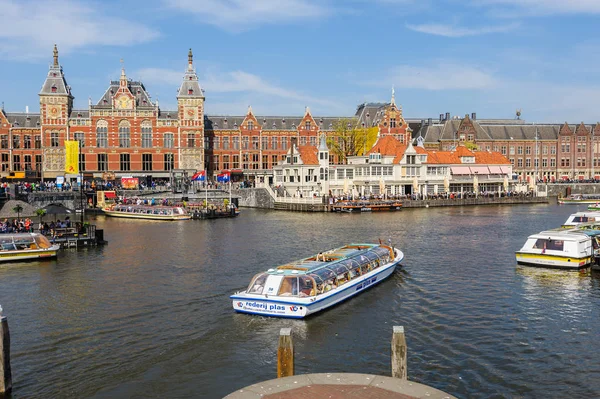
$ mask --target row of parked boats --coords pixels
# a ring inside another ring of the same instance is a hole
[[[596,206],[590,206],[590,212],[578,212],[571,215],[560,228],[543,231],[529,236],[522,248],[516,252],[516,259],[518,264],[531,266],[566,269],[600,268],[600,212],[595,211]]]

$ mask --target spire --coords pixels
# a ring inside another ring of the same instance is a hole
[[[307,106],[305,106],[305,115],[311,114],[310,113],[310,108]]]
[[[198,77],[193,67],[193,55],[191,47],[188,53],[188,66],[185,72],[182,83],[179,89],[178,93],[177,98],[203,98],[203,92],[198,82]]]
[[[120,86],[127,86],[127,77],[125,71],[124,64],[124,60],[122,59],[121,58],[120,62],[122,66],[121,71],[120,82]]]
[[[391,105],[396,105],[395,100],[395,91],[394,86],[392,86],[392,90]]]
[[[252,110],[252,106],[250,105],[249,104],[247,114],[249,115],[253,113]]]
[[[58,45],[54,44],[53,55],[53,65],[54,67],[58,67],[59,66],[58,59],[58,51],[57,46]]]
[[[189,50],[188,57],[188,68],[191,69],[193,68],[193,55],[191,47]]]

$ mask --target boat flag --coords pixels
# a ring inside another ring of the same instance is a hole
[[[230,172],[228,171],[217,175],[217,181],[225,183],[230,181]]]
[[[192,181],[204,181],[205,179],[205,170],[197,172],[192,176]]]

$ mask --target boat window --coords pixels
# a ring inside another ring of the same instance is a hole
[[[248,293],[255,294],[262,294],[265,284],[268,275],[264,273],[259,273],[261,274],[256,275],[252,282],[250,284],[248,288]]]
[[[16,250],[16,247],[14,243],[3,243],[2,246],[2,250]]]
[[[564,241],[562,240],[548,239],[537,239],[535,245],[534,243],[534,248],[539,249],[546,250],[550,250],[563,251],[564,247]]]
[[[304,277],[299,277],[300,288],[299,292],[299,296],[302,297],[312,296],[316,295],[316,284],[314,280],[309,276],[302,276]]]
[[[289,276],[284,278],[280,286],[280,289],[278,295],[281,296],[298,296],[298,277],[294,276]]]
[[[52,244],[50,242],[45,236],[41,235],[35,235],[34,238],[38,247],[42,249],[46,249],[51,247]]]

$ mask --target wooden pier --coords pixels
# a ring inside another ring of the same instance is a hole
[[[290,328],[282,328],[280,332],[277,368],[277,379],[261,382],[236,391],[228,395],[224,399],[266,399],[351,398],[388,399],[411,399],[416,398],[443,399],[456,399],[451,395],[426,385],[407,380],[407,349],[403,326],[394,326],[391,347],[392,377],[352,373],[323,373],[294,376],[294,352]]]

